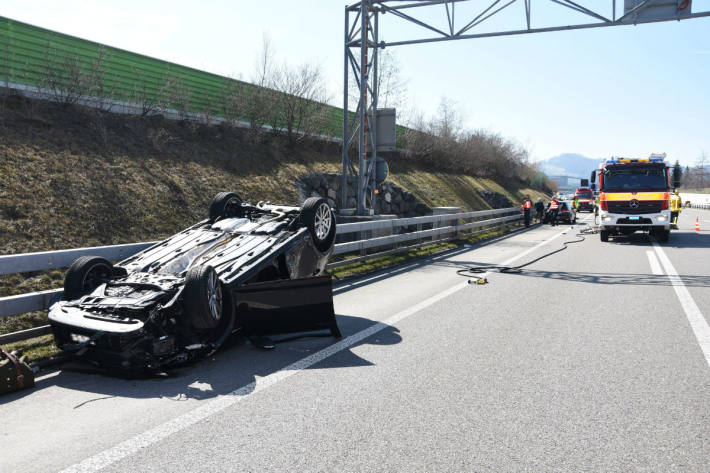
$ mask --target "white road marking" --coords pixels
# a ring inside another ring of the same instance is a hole
[[[680,302],[707,362],[710,367],[710,327],[676,270],[662,248],[658,243],[654,242],[654,248],[664,268]]]
[[[36,377],[35,378],[35,382],[41,381],[47,379],[57,376],[61,373],[60,372],[58,369],[57,371],[53,372],[43,375]]]
[[[256,380],[225,395],[220,396],[192,410],[149,430],[124,441],[113,447],[98,453],[78,463],[66,468],[59,473],[95,472],[112,464],[176,433],[251,396],[331,356],[352,346],[366,338],[385,329],[466,287],[470,287],[467,281],[463,281],[390,317],[344,339],[265,377]],[[507,265],[527,255],[562,235],[567,233],[568,228],[505,261],[500,265]]]
[[[653,251],[650,250],[646,251],[652,273],[655,275],[663,275],[665,274],[662,270],[658,259]]]

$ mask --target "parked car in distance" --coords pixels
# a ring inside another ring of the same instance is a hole
[[[572,224],[576,223],[576,212],[572,204],[572,202],[568,201],[559,201],[558,221],[563,221]]]

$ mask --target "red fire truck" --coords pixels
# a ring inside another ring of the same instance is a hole
[[[670,235],[670,203],[669,167],[665,160],[665,153],[639,159],[614,158],[604,161],[598,170],[591,173],[592,190],[594,190],[596,177],[599,176],[600,235],[602,241],[607,242],[610,236],[629,235],[637,231],[647,231],[661,242],[668,242]]]
[[[578,211],[585,211],[594,212],[594,197],[592,189],[585,187],[581,187],[576,189],[575,195],[578,200]]]

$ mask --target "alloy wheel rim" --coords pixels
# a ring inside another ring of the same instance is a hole
[[[211,317],[216,320],[221,319],[222,307],[222,291],[216,272],[212,271],[208,280],[207,294]]]
[[[316,211],[315,220],[315,229],[316,237],[320,240],[324,240],[327,236],[331,228],[332,222],[332,215],[331,211],[329,207],[326,203],[321,203],[318,207]]]

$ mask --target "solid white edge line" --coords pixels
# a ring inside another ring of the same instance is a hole
[[[654,241],[653,245],[660,260],[675,291],[705,358],[708,365],[710,368],[710,327],[676,270],[660,245]]]
[[[80,473],[95,472],[139,451],[239,402],[317,363],[418,312],[468,286],[468,281],[463,281],[390,317],[327,347],[276,372],[258,379],[227,394],[219,396],[205,404],[151,429],[128,439],[115,446],[100,452],[78,463],[64,469],[59,473]],[[507,265],[523,257],[566,233],[566,229],[511,258],[500,264]]]
[[[59,375],[60,373],[60,371],[58,370],[47,374],[35,377],[35,382],[42,381]]]
[[[665,275],[661,267],[658,259],[655,254],[652,250],[647,250],[646,252],[649,262],[651,268],[652,274],[657,275]]]

